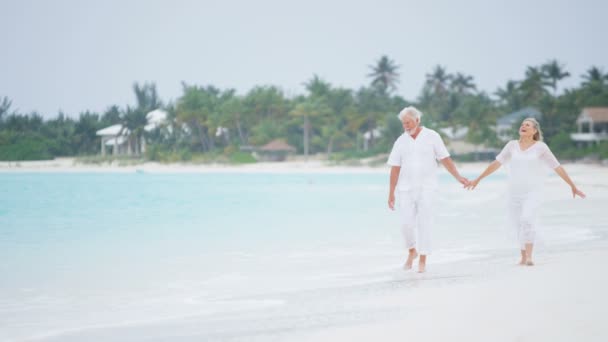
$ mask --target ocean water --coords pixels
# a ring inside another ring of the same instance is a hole
[[[378,172],[340,174],[186,173],[0,173],[0,340],[253,340],[281,340],[291,331],[398,315],[400,308],[387,308],[371,313],[346,304],[357,298],[397,287],[419,286],[420,278],[404,278],[400,268],[405,256],[396,214],[386,208],[388,174]],[[513,246],[502,235],[504,216],[504,175],[494,175],[486,181],[486,189],[473,193],[465,191],[446,174],[442,174],[434,233],[434,252],[429,261],[429,271],[448,279],[481,275],[453,271],[466,262],[491,265],[513,255]],[[542,214],[551,231],[546,240],[548,247],[559,248],[576,242],[596,239],[606,227],[594,221],[572,226],[571,210],[589,210],[588,215],[600,215],[597,207],[572,209],[565,198],[555,198]]]

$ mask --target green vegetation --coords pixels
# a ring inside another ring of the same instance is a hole
[[[275,139],[283,139],[305,156],[318,153],[327,154],[328,160],[338,163],[359,164],[359,159],[369,159],[372,164],[378,161],[372,157],[389,152],[395,138],[401,134],[402,128],[395,116],[405,105],[415,105],[424,113],[423,124],[434,129],[455,126],[469,128],[466,140],[472,143],[496,147],[501,146],[493,129],[498,117],[525,107],[535,107],[543,113],[542,124],[546,141],[560,158],[573,159],[586,157],[608,158],[607,143],[587,148],[577,148],[568,136],[576,130],[575,121],[582,108],[590,106],[608,106],[608,75],[596,67],[589,68],[578,87],[558,92],[559,81],[571,75],[555,59],[539,66],[529,66],[520,79],[507,81],[504,87],[490,94],[476,88],[473,77],[460,72],[452,73],[438,65],[428,74],[417,99],[408,101],[395,93],[399,77],[397,64],[385,55],[369,68],[369,84],[358,89],[336,87],[315,75],[305,82],[305,94],[289,97],[277,86],[258,86],[241,96],[232,89],[220,89],[213,86],[182,84],[182,94],[172,103],[162,103],[154,84],[133,85],[136,106],[123,108],[111,106],[103,113],[82,112],[76,119],[59,113],[55,119],[44,120],[39,113],[19,113],[11,108],[11,100],[0,96],[0,160],[11,161],[49,159],[61,156],[79,156],[79,161],[94,163],[139,163],[146,160],[168,163],[179,162],[202,163],[221,162],[238,164],[256,162],[243,148],[263,145]],[[132,157],[100,157],[100,140],[95,131],[119,123],[124,127]],[[168,121],[152,131],[146,131],[146,113],[160,107],[168,113]],[[462,156],[462,160],[474,159],[474,156]]]

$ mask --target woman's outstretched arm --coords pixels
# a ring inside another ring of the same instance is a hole
[[[498,161],[496,160],[491,163],[488,166],[482,173],[481,175],[474,180],[470,182],[468,186],[465,188],[472,190],[474,189],[481,180],[494,172],[501,167],[502,164]]]
[[[561,165],[554,169],[557,174],[571,187],[573,197],[574,199],[577,195],[582,198],[585,198],[586,196],[583,192],[578,189],[573,182],[563,167]]]

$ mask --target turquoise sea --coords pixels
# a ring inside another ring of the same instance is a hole
[[[401,265],[405,256],[396,214],[387,209],[388,172],[284,174],[282,173],[0,173],[0,341],[33,339],[86,341],[97,340],[261,340],[284,339],[292,331],[371,318],[347,304],[350,298],[399,287],[415,286],[420,279],[402,278]],[[487,181],[493,191],[481,191],[474,195],[461,189],[447,174],[442,174],[434,234],[434,252],[429,261],[429,271],[454,279],[473,275],[469,272],[454,273],[455,265],[467,263],[494,264],[515,254],[500,229],[504,214],[500,174]],[[591,222],[573,227],[565,217],[566,200],[559,199],[542,214],[551,230],[546,244],[550,250],[577,241],[591,241],[601,235],[605,226]],[[388,310],[372,314],[375,318],[400,313]],[[599,209],[591,209],[589,215],[599,215]]]

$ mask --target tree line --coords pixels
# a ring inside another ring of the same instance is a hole
[[[135,105],[122,108],[113,104],[102,113],[83,111],[75,119],[59,112],[55,118],[46,120],[38,113],[21,113],[13,109],[9,97],[0,97],[0,160],[36,160],[67,156],[87,156],[100,154],[100,137],[96,136],[97,130],[115,124],[122,124],[133,155],[151,160],[168,161],[189,160],[197,157],[222,158],[242,157],[247,147],[260,146],[275,139],[284,139],[302,155],[323,153],[334,159],[358,158],[387,152],[403,130],[395,114],[406,105],[415,105],[424,113],[423,124],[434,129],[445,127],[468,127],[467,142],[497,147],[501,145],[493,129],[499,117],[525,107],[536,107],[543,115],[541,122],[546,140],[558,156],[572,158],[596,152],[608,159],[606,144],[582,150],[577,148],[568,136],[576,130],[576,119],[582,108],[593,106],[608,106],[608,75],[596,66],[589,67],[578,86],[558,93],[560,81],[572,75],[555,59],[538,66],[529,66],[521,79],[511,80],[491,94],[477,88],[473,76],[459,72],[451,73],[439,65],[429,72],[416,100],[407,100],[396,93],[400,77],[399,66],[387,56],[383,56],[369,67],[369,83],[357,89],[338,87],[315,75],[304,83],[306,93],[289,97],[277,86],[256,86],[241,96],[233,89],[221,89],[212,85],[198,85],[182,83],[182,93],[176,100],[165,103],[159,96],[154,83],[134,84]],[[166,122],[152,130],[146,130],[148,112],[160,108],[168,113]],[[142,148],[145,139],[146,153]]]

